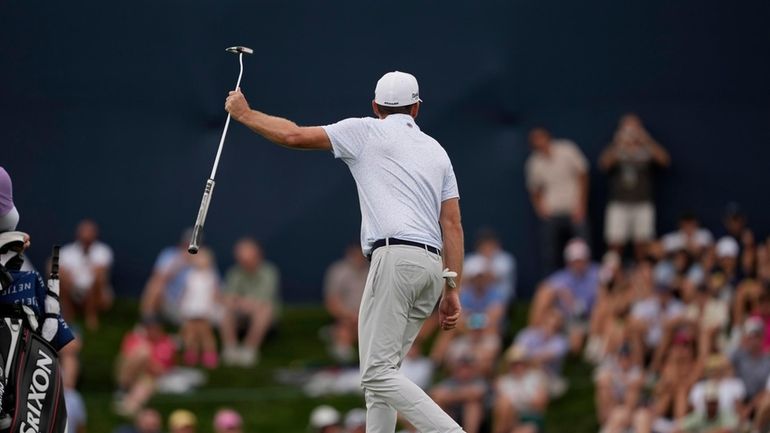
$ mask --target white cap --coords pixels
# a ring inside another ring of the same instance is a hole
[[[473,256],[466,260],[463,266],[463,275],[468,278],[473,278],[483,274],[487,271],[487,264],[486,260],[482,257],[478,256]]]
[[[565,262],[570,262],[578,260],[590,260],[590,249],[585,241],[579,238],[574,238],[568,242],[564,250],[564,258]]]
[[[332,407],[327,405],[322,405],[315,408],[310,415],[310,426],[314,429],[321,429],[328,426],[338,424],[340,421],[340,413]]]
[[[391,107],[398,107],[411,105],[422,101],[419,97],[419,87],[416,79],[413,75],[403,72],[395,71],[386,73],[383,77],[378,80],[375,90],[375,103],[382,106]]]
[[[739,254],[740,247],[735,239],[729,236],[724,236],[717,242],[716,247],[716,256],[719,258],[723,258],[727,257],[736,258]]]

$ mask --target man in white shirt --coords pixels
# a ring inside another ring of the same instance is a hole
[[[574,142],[564,139],[553,139],[545,128],[534,128],[529,134],[529,139],[532,149],[532,153],[526,162],[525,168],[527,185],[535,212],[542,221],[542,248],[543,264],[546,275],[560,268],[560,254],[569,239],[579,237],[588,240],[586,216],[587,212],[588,180],[588,161]]]
[[[393,433],[399,412],[422,433],[462,432],[461,427],[446,414],[422,390],[399,371],[399,366],[425,320],[431,313],[440,296],[439,321],[444,330],[454,329],[460,316],[459,280],[463,262],[463,240],[457,183],[449,157],[437,141],[422,132],[415,122],[420,107],[419,88],[414,76],[398,71],[385,74],[377,83],[372,109],[377,118],[351,118],[323,127],[299,127],[293,122],[252,110],[239,89],[230,93],[224,106],[233,118],[269,140],[289,148],[327,150],[347,164],[357,184],[362,219],[361,242],[363,253],[372,261],[359,314],[359,351],[363,386],[367,405],[367,433]]]
[[[88,329],[93,330],[99,328],[99,313],[107,310],[111,307],[113,299],[112,289],[109,282],[109,275],[113,261],[113,252],[109,246],[98,240],[99,228],[94,221],[86,219],[78,224],[75,242],[66,245],[60,250],[61,286],[61,299],[65,318],[71,320],[75,309],[82,309]]]

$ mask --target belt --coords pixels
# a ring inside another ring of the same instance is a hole
[[[385,239],[376,240],[372,245],[369,255],[367,255],[367,259],[370,260],[375,250],[381,247],[388,245],[403,245],[412,246],[424,249],[434,254],[441,255],[441,250],[432,246],[426,244],[395,238],[389,238]]]

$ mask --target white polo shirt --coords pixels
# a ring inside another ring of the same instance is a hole
[[[361,242],[364,255],[370,254],[372,242],[389,237],[422,243],[441,249],[443,244],[439,222],[441,203],[446,200],[459,197],[458,188],[452,165],[446,152],[437,141],[421,131],[411,116],[404,114],[391,114],[384,119],[364,118],[350,118],[324,127],[332,145],[334,156],[343,160],[348,166],[357,184],[362,219]]]

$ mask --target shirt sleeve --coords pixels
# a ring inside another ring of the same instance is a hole
[[[454,198],[459,198],[459,191],[455,174],[452,166],[450,162],[445,175],[442,190],[442,195],[441,202]]]
[[[584,173],[588,172],[589,164],[587,160],[584,155],[575,143],[570,141],[566,147],[569,151],[572,167],[579,173]]]
[[[539,174],[535,167],[535,161],[531,156],[527,161],[525,165],[525,174],[526,186],[530,193],[536,192],[537,190],[541,188],[542,184],[540,180]]]
[[[111,248],[105,244],[100,244],[98,248],[93,251],[93,256],[91,257],[94,264],[98,266],[109,267],[113,264],[113,253]]]
[[[362,150],[368,137],[368,127],[366,118],[348,118],[336,123],[328,125],[322,127],[327,134],[331,143],[333,152],[335,157],[349,163],[355,162]]]

